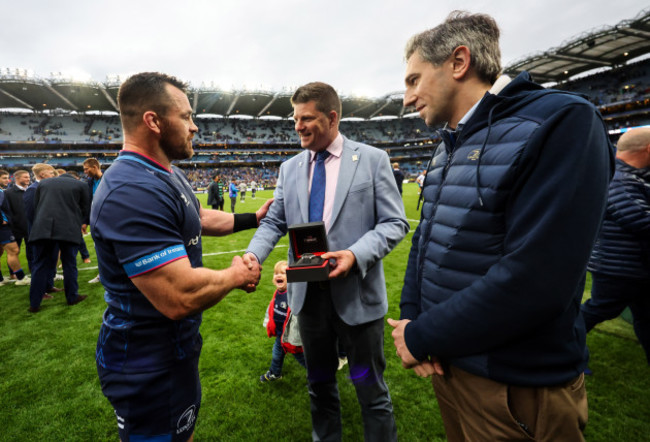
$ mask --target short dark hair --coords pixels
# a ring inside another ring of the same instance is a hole
[[[91,158],[93,157],[85,159],[82,164],[91,167],[96,167],[101,168],[100,162],[95,158]]]
[[[7,175],[9,175],[9,172],[7,170],[1,169],[0,170],[0,176]]]
[[[143,72],[129,77],[120,87],[118,93],[118,103],[122,124],[125,130],[129,130],[135,128],[139,122],[142,115],[147,111],[153,111],[161,116],[165,115],[170,104],[170,98],[165,86],[169,84],[185,92],[187,91],[187,84],[172,76],[157,72]]]
[[[500,34],[499,28],[495,20],[487,14],[471,14],[465,11],[452,11],[443,23],[433,28],[415,35],[408,41],[405,51],[406,61],[417,51],[424,61],[439,66],[452,55],[456,48],[463,45],[470,49],[471,65],[481,80],[493,84],[501,72],[499,40]]]
[[[331,86],[322,82],[312,82],[299,87],[291,98],[291,105],[306,103],[310,101],[314,101],[316,105],[317,110],[328,115],[330,111],[336,111],[339,122],[341,118],[342,106],[341,101],[335,89]]]

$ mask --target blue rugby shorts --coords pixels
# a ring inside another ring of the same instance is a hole
[[[103,393],[109,400],[115,411],[120,439],[124,442],[153,441],[187,441],[193,433],[201,402],[201,387],[198,372],[198,357],[185,361],[179,361],[171,367],[163,370],[145,373],[131,373],[127,374],[110,371],[98,366],[98,372]]]
[[[9,225],[0,225],[0,245],[9,244],[7,243],[15,242],[16,240]]]

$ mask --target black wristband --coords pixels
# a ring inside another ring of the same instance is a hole
[[[257,218],[256,213],[245,213],[241,214],[234,214],[234,220],[233,233],[239,231],[258,227]]]

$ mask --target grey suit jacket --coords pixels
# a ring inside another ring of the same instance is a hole
[[[409,225],[405,217],[403,202],[396,186],[388,156],[384,151],[344,138],[343,148],[330,228],[328,234],[330,250],[351,250],[356,257],[357,265],[347,276],[331,280],[331,291],[334,305],[339,316],[349,325],[357,325],[381,318],[386,314],[388,306],[382,260],[407,234]],[[309,166],[310,152],[306,150],[282,164],[274,196],[275,200],[248,246],[248,251],[254,253],[262,263],[268,256],[279,239],[286,234],[288,226],[308,222],[309,202]],[[299,314],[307,294],[307,283],[289,283],[289,304],[294,314]]]

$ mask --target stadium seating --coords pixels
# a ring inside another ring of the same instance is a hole
[[[60,167],[81,170],[83,161],[89,157],[97,157],[105,168],[115,159],[123,141],[119,116],[115,114],[94,115],[58,110],[51,113],[30,113],[0,112],[0,167],[12,170],[27,168],[38,162],[47,162]],[[208,185],[214,173],[246,180],[254,180],[271,186],[280,164],[301,150],[292,120],[237,117],[225,118],[219,116],[198,114],[194,119],[199,130],[194,139],[195,156],[177,164],[186,170],[198,189]],[[586,95],[601,111],[614,141],[625,128],[650,124],[650,58],[641,61],[553,86]],[[420,118],[390,118],[366,120],[343,119],[340,126],[341,132],[351,139],[373,145],[386,150],[393,161],[398,161],[407,178],[412,179],[424,168],[438,139],[435,130],[426,127]]]

